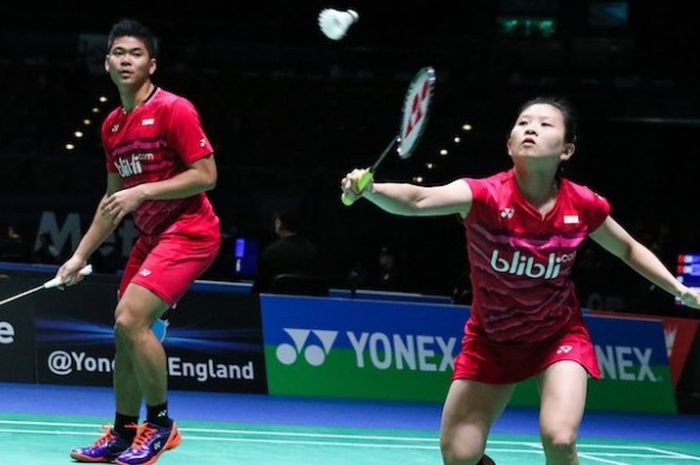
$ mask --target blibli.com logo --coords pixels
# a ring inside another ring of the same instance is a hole
[[[446,338],[431,335],[387,334],[380,332],[362,332],[346,331],[342,336],[347,338],[348,347],[354,352],[356,367],[362,369],[370,366],[380,370],[392,369],[430,372],[443,372],[454,368],[453,360],[457,342],[455,337]],[[276,350],[276,355],[279,362],[285,365],[293,365],[302,357],[311,366],[318,367],[325,362],[339,335],[338,331],[310,329],[282,328],[291,337],[292,343],[281,343]]]
[[[303,356],[308,363],[313,366],[321,366],[325,361],[327,356],[330,351],[337,336],[338,332],[334,331],[315,329],[304,329],[282,328],[291,338],[294,344],[283,343],[278,346],[276,352],[277,359],[283,364],[288,365],[295,363],[300,356]],[[313,342],[307,343],[311,334],[313,334],[319,343]]]
[[[553,252],[548,255],[547,263],[539,263],[535,261],[534,257],[523,255],[518,251],[514,252],[511,260],[499,257],[499,250],[493,250],[491,257],[490,264],[493,270],[500,273],[512,274],[518,276],[526,276],[532,278],[536,278],[553,279],[559,276],[562,264],[573,261],[576,255],[576,251],[558,256]]]

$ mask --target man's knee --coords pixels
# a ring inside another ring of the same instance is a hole
[[[143,312],[135,305],[127,301],[121,300],[115,311],[115,334],[118,339],[125,342],[133,341],[141,332],[146,331],[149,327],[150,322],[145,317]]]

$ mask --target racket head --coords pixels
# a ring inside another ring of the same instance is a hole
[[[424,131],[427,125],[430,108],[433,98],[436,79],[436,75],[435,70],[431,67],[424,67],[418,71],[409,85],[404,102],[401,124],[398,140],[397,152],[401,159],[407,159],[413,154]]]

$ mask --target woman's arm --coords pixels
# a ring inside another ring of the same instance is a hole
[[[646,247],[636,240],[613,219],[609,215],[601,226],[591,233],[590,237],[609,252],[621,259],[633,269],[653,283],[675,296],[680,298],[685,304],[694,308],[700,308],[700,294],[679,282],[655,255]]]
[[[406,216],[431,216],[446,215],[458,213],[465,219],[471,207],[472,199],[472,193],[468,183],[463,180],[457,180],[445,185],[430,187],[426,187],[405,183],[376,183],[370,182],[362,192],[358,192],[356,183],[364,170],[354,170],[344,178],[341,185],[343,192],[354,200],[363,197],[389,213]]]

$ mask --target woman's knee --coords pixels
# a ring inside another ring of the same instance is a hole
[[[476,465],[483,455],[485,446],[484,441],[472,435],[467,435],[455,433],[451,434],[442,433],[440,441],[441,451],[443,459],[444,465]]]
[[[576,449],[576,444],[577,434],[575,428],[569,428],[564,427],[545,430],[541,433],[543,445],[546,451],[558,454],[565,454],[574,453]]]
[[[463,447],[457,444],[449,444],[441,443],[441,449],[444,465],[476,465],[483,456],[483,450],[466,447]]]

